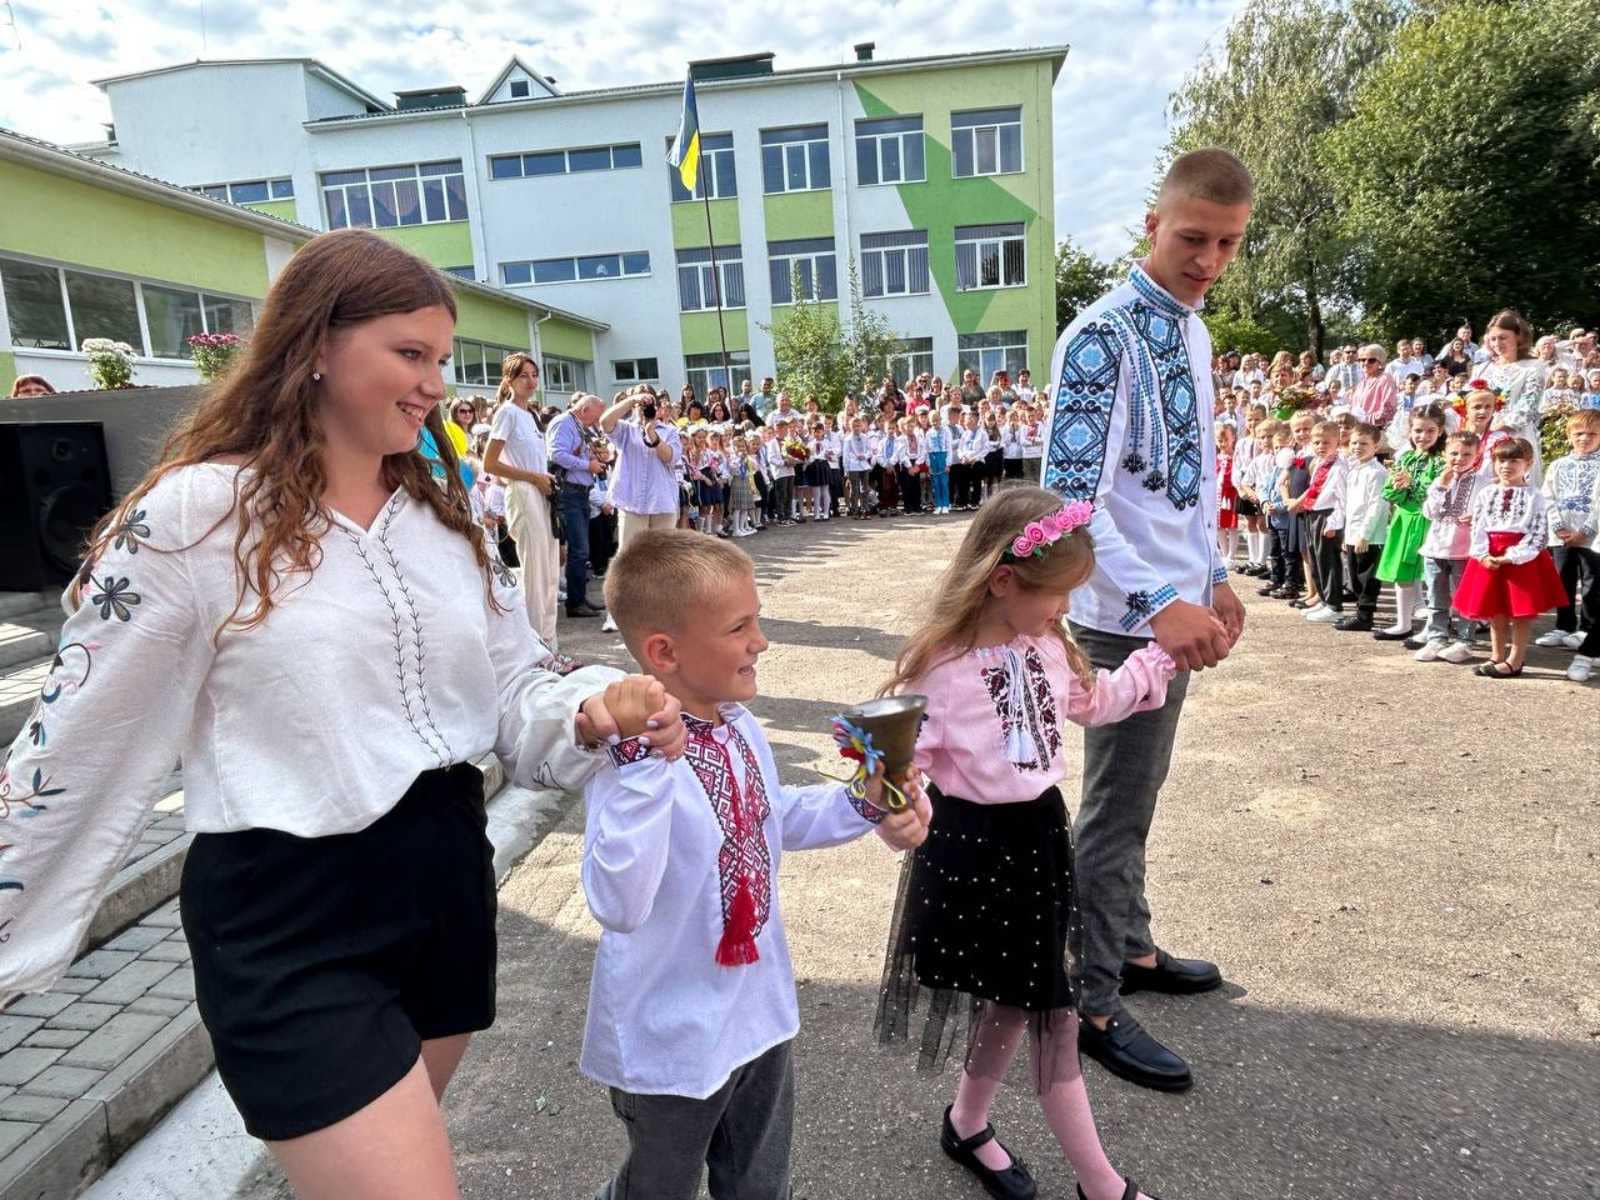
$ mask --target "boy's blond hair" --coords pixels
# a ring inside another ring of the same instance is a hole
[[[725,583],[754,574],[754,564],[745,552],[725,541],[687,530],[649,530],[634,537],[614,558],[608,570],[604,586],[604,602],[630,651],[639,659],[638,648],[651,633],[680,631],[689,620],[701,614],[706,599]]]
[[[1584,409],[1574,413],[1567,418],[1566,427],[1569,431],[1576,427],[1600,432],[1600,409]]]

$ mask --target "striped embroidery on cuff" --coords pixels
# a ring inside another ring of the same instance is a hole
[[[619,767],[643,761],[650,756],[651,747],[637,738],[628,738],[613,746],[607,747],[613,765]]]
[[[1175,589],[1172,585],[1164,585],[1153,593],[1141,591],[1132,592],[1125,598],[1127,610],[1119,622],[1124,630],[1131,631],[1146,621],[1162,607],[1179,598]]]

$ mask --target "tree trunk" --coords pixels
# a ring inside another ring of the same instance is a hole
[[[1324,326],[1321,311],[1314,263],[1308,263],[1305,287],[1306,303],[1306,322],[1308,345],[1317,362],[1321,363],[1323,355]]]

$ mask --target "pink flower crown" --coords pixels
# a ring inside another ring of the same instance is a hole
[[[1014,538],[1008,548],[1002,555],[1002,561],[1015,562],[1045,554],[1049,547],[1079,527],[1089,523],[1093,514],[1093,504],[1085,499],[1068,503],[1058,510],[1028,524],[1020,535]]]

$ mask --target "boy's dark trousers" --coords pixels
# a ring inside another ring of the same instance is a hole
[[[1323,534],[1332,510],[1318,510],[1312,509],[1301,514],[1304,543],[1310,557],[1313,581],[1323,604],[1334,612],[1342,612],[1343,575],[1341,549],[1342,537],[1325,538]]]
[[[1290,548],[1287,532],[1279,523],[1294,519],[1290,514],[1273,514],[1269,521],[1270,558],[1271,562],[1271,583],[1276,587],[1288,589],[1296,596],[1302,591],[1299,556]]]
[[[713,1200],[789,1200],[794,1091],[791,1042],[784,1042],[736,1069],[720,1089],[703,1100],[664,1094],[637,1094],[610,1088],[612,1108],[624,1125],[629,1145],[627,1155],[613,1180],[595,1196],[595,1200],[696,1200],[703,1176],[709,1167],[708,1191]]]
[[[1592,547],[1555,546],[1550,551],[1560,572],[1561,580],[1570,603],[1557,609],[1556,628],[1567,633],[1577,632],[1580,626],[1579,612],[1591,632],[1600,625],[1600,555]],[[1587,591],[1580,596],[1581,577],[1586,572],[1590,581]]]
[[[609,514],[603,513],[591,516],[589,525],[590,564],[592,573],[597,577],[605,573],[617,547],[617,533],[618,519],[615,511]]]
[[[1369,620],[1374,618],[1382,584],[1376,575],[1376,569],[1383,550],[1382,544],[1369,544],[1365,551],[1359,551],[1353,546],[1345,546],[1344,551],[1344,571],[1350,590],[1356,593],[1356,611],[1359,616]]]

